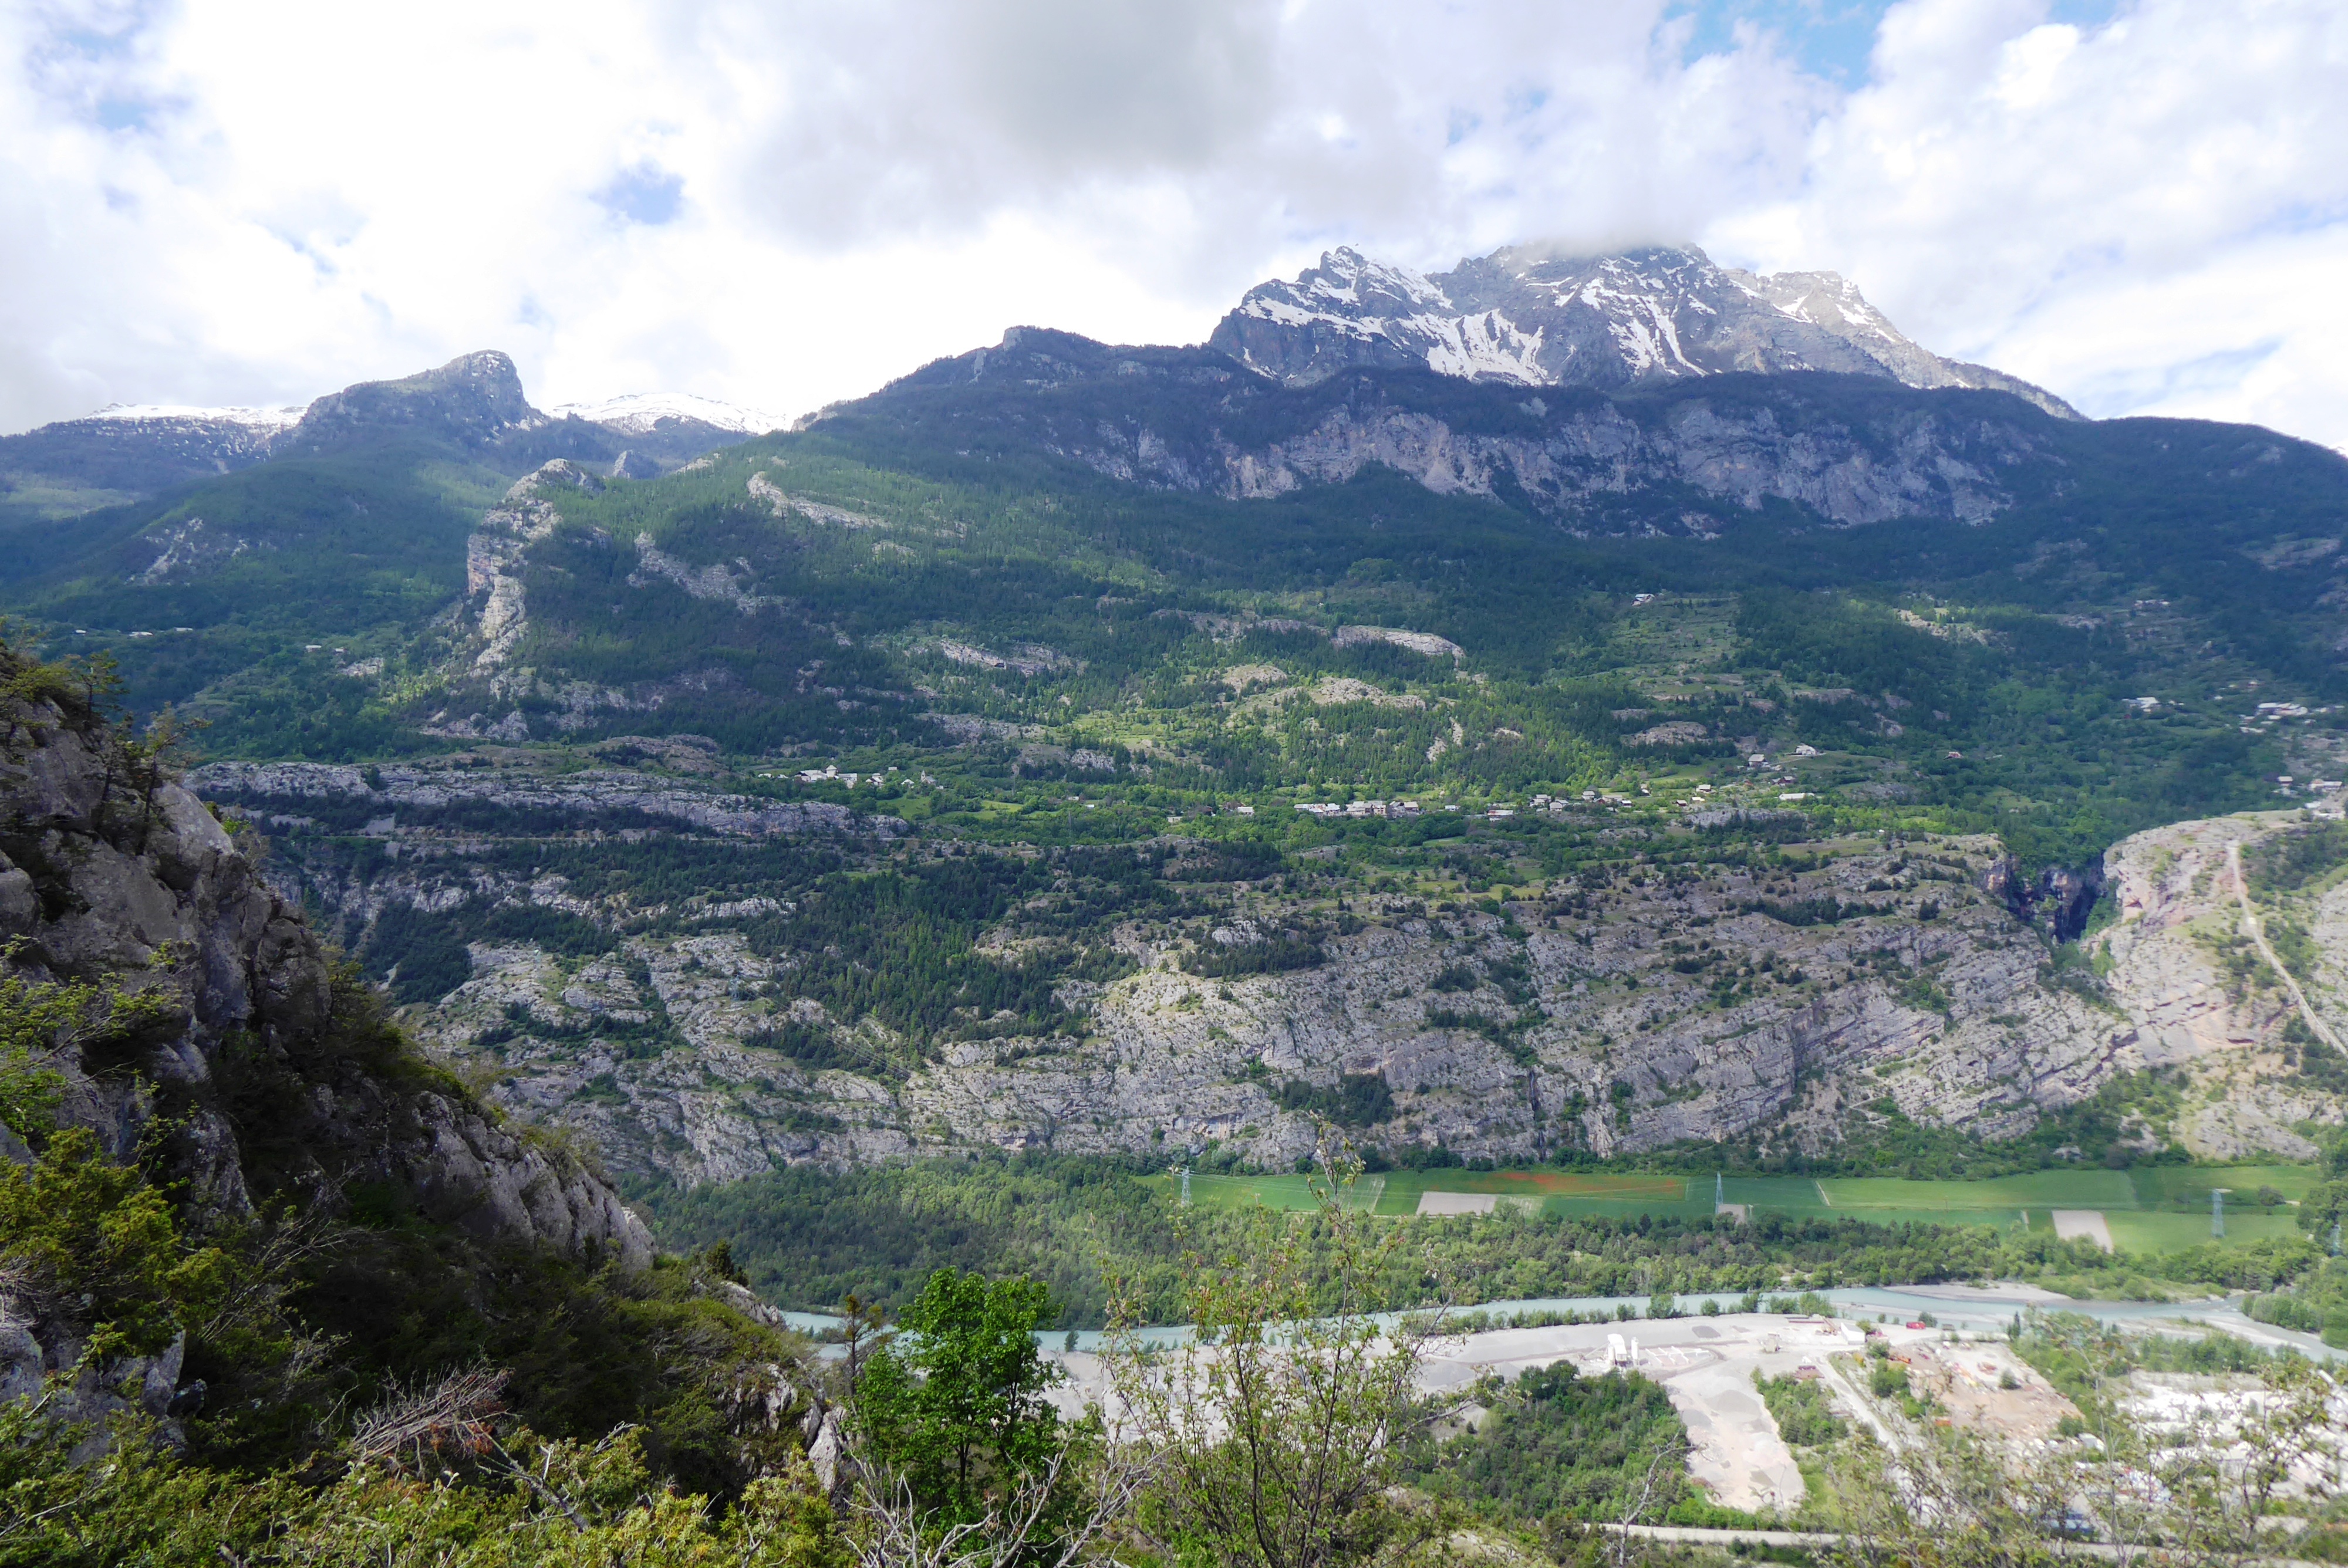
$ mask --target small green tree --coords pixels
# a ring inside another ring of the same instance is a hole
[[[2348,1134],[2333,1140],[2326,1152],[2326,1180],[2314,1184],[2302,1200],[2297,1219],[2303,1231],[2326,1241],[2333,1228],[2348,1217]]]
[[[0,1124],[29,1144],[36,1145],[46,1137],[64,1097],[66,1083],[62,1065],[97,1005],[97,992],[88,985],[45,983],[11,973],[0,975]],[[0,956],[0,962],[14,958],[19,945],[12,943]]]
[[[39,1148],[53,1128],[67,1090],[67,1069],[78,1063],[85,1049],[113,1040],[132,1038],[172,1016],[174,999],[161,990],[128,990],[111,980],[102,988],[82,981],[39,980],[14,970],[25,946],[21,938],[0,948],[0,1124],[31,1146]]]
[[[1041,1354],[1035,1334],[1057,1314],[1046,1286],[1027,1277],[994,1281],[949,1267],[937,1270],[901,1315],[899,1334],[870,1357],[858,1380],[853,1405],[867,1459],[910,1489],[916,1503],[955,1523],[977,1521],[1006,1490],[1041,1473],[1066,1441],[1059,1413],[1046,1396],[1060,1374]]]
[[[1436,1412],[1416,1394],[1416,1378],[1426,1343],[1441,1331],[1439,1313],[1380,1317],[1379,1282],[1399,1273],[1403,1227],[1378,1227],[1365,1211],[1340,1201],[1359,1167],[1323,1150],[1317,1212],[1297,1215],[1264,1210],[1225,1253],[1187,1257],[1186,1308],[1193,1337],[1174,1350],[1151,1351],[1129,1335],[1110,1359],[1129,1434],[1159,1460],[1164,1532],[1177,1546],[1233,1568],[1321,1568],[1400,1563],[1415,1556],[1441,1532],[1439,1509],[1401,1507],[1391,1499],[1406,1440]]]
[[[994,1281],[944,1267],[903,1311],[899,1332],[865,1352],[868,1311],[850,1298],[851,1361],[862,1365],[853,1382],[850,1429],[860,1561],[870,1568],[1072,1568],[1128,1517],[1148,1474],[1148,1456],[1133,1445],[1107,1443],[1097,1406],[1078,1421],[1064,1420],[1048,1396],[1061,1374],[1041,1353],[1036,1332],[1057,1315],[1046,1286],[1027,1277]]]

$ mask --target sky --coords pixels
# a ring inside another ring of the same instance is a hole
[[[1511,242],[1580,249],[1693,241],[1726,265],[1841,272],[1926,347],[2040,382],[2096,416],[2155,414],[2251,421],[2348,449],[2348,4],[2331,0],[590,0],[323,5],[257,0],[0,0],[0,432],[127,403],[281,405],[492,347],[512,354],[541,406],[656,390],[691,391],[790,417],[1032,323],[1121,342],[1199,342],[1251,283],[1297,272],[1336,244],[1430,272]]]

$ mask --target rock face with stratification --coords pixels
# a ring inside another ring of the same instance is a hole
[[[524,1137],[384,1029],[366,994],[337,984],[329,957],[297,907],[279,897],[207,805],[176,781],[140,772],[114,730],[36,700],[0,712],[0,938],[12,971],[32,983],[80,982],[117,995],[108,1025],[61,1044],[45,1063],[65,1084],[59,1123],[90,1130],[111,1158],[132,1159],[150,1134],[166,1132],[165,1158],[196,1209],[221,1218],[248,1217],[267,1196],[297,1194],[334,1210],[361,1183],[407,1194],[419,1213],[491,1243],[548,1245],[569,1256],[648,1265],[652,1239],[608,1184],[572,1158]],[[21,1296],[14,1281],[0,1288],[0,1399],[77,1362],[82,1340],[69,1307]],[[84,1379],[72,1415],[99,1418],[132,1400],[160,1418],[167,1413],[178,1365],[176,1350]],[[26,1163],[32,1154],[14,1134],[0,1132],[0,1157]]]
[[[1132,971],[1108,983],[1066,982],[1062,999],[1086,1014],[1079,1035],[920,1040],[789,993],[796,911],[787,898],[661,905],[581,897],[556,874],[523,876],[486,841],[469,851],[420,815],[433,775],[292,765],[204,774],[294,836],[314,830],[300,810],[354,819],[372,811],[389,861],[366,876],[328,856],[276,871],[353,932],[402,908],[449,908],[465,900],[578,917],[610,932],[603,952],[568,956],[525,938],[477,941],[448,992],[410,1009],[416,1030],[517,1116],[578,1128],[620,1169],[683,1184],[741,1178],[785,1163],[838,1165],[974,1148],[1136,1153],[1218,1141],[1271,1167],[1311,1148],[1314,1114],[1374,1084],[1354,1135],[1394,1153],[1438,1143],[1461,1156],[1522,1162],[1573,1148],[1611,1156],[1730,1139],[1817,1152],[1907,1122],[2010,1138],[2122,1078],[2158,1091],[2127,1119],[2129,1140],[2215,1155],[2309,1153],[2303,1123],[2339,1122],[2341,1100],[2290,1043],[2282,993],[2228,955],[2240,912],[2208,869],[2222,841],[2257,846],[2310,825],[2289,813],[2178,825],[2124,840],[2099,868],[2022,882],[1994,839],[1933,839],[1791,856],[1784,868],[1632,866],[1486,907],[1365,898],[1350,928],[1323,931],[1321,963],[1279,972],[1201,978],[1198,954],[1242,948],[1313,917],[1303,904],[1262,886],[1231,889],[1232,915],[1202,923],[1127,922],[1111,933]],[[640,775],[631,795],[682,831],[741,843],[804,835],[851,858],[900,842],[902,825],[842,811],[826,823],[773,823],[727,806],[714,784]],[[524,777],[478,776],[463,787],[591,823],[595,774],[579,774],[568,798]],[[2329,965],[2348,958],[2348,894],[2300,918]],[[1669,825],[1628,819],[1609,832],[1632,847]],[[2328,967],[2302,978],[2320,1008],[2338,980]]]

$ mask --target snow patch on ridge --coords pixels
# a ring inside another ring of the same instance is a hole
[[[155,404],[135,405],[114,404],[88,415],[87,419],[133,423],[167,420],[227,423],[270,430],[288,429],[299,423],[304,412],[304,405],[276,407],[232,406],[213,407]]]
[[[1826,271],[1758,275],[1722,268],[1694,247],[1657,247],[1601,255],[1572,255],[1529,245],[1502,250],[1430,276],[1336,248],[1292,280],[1270,280],[1251,290],[1217,328],[1210,343],[1263,374],[1294,385],[1309,384],[1351,366],[1416,363],[1443,374],[1524,384],[1612,387],[1734,373],[1825,372],[1880,376],[1914,387],[1991,387],[2021,395],[2060,417],[2078,417],[2060,398],[2001,374],[1945,360],[1906,337],[1848,280]]]
[[[549,411],[556,418],[574,416],[631,434],[649,434],[663,418],[692,420],[742,435],[758,435],[787,427],[788,420],[762,411],[685,393],[663,392],[621,395],[594,402],[561,405]]]
[[[1450,318],[1421,316],[1410,323],[1431,340],[1426,353],[1429,366],[1439,373],[1470,378],[1489,375],[1529,384],[1546,384],[1548,378],[1538,364],[1544,333],[1539,328],[1528,335],[1495,309],[1479,314]]]

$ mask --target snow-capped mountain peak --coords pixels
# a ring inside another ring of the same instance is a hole
[[[1350,304],[1396,302],[1406,307],[1446,304],[1444,294],[1426,276],[1404,267],[1375,261],[1347,246],[1324,254],[1321,267],[1301,275],[1299,283],[1309,283],[1313,297]]]
[[[1292,384],[1309,384],[1356,364],[1421,365],[1445,374],[1537,385],[1578,384],[1606,388],[1733,372],[1828,371],[1892,378],[1912,386],[1989,387],[2017,394],[2062,416],[2077,417],[2059,398],[2000,373],[1941,358],[1908,339],[1847,280],[1824,271],[1759,275],[1721,268],[1694,247],[1657,247],[1589,257],[1529,246],[1508,248],[1430,276],[1339,248],[1293,280],[1273,280],[1252,288],[1218,326],[1210,343],[1263,374]]]
[[[1543,335],[1539,328],[1527,334],[1496,311],[1463,315],[1436,282],[1410,269],[1373,261],[1346,246],[1324,254],[1319,267],[1306,270],[1293,283],[1270,282],[1251,291],[1232,317],[1267,323],[1274,332],[1344,339],[1349,348],[1339,355],[1345,363],[1377,356],[1381,343],[1408,344],[1432,369],[1463,377],[1491,376],[1540,385],[1544,380],[1536,364]]]
[[[623,395],[591,403],[561,405],[548,411],[555,417],[573,416],[634,436],[654,432],[663,420],[693,421],[739,435],[757,435],[785,428],[789,420],[762,411],[684,393],[664,392]]]

